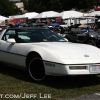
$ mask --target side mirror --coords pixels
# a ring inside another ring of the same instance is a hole
[[[9,43],[16,43],[15,39],[11,38],[6,41]]]

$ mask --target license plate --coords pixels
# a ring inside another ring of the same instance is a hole
[[[100,73],[100,66],[98,65],[94,65],[90,66],[90,73]]]

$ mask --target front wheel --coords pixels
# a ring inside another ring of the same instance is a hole
[[[42,59],[38,57],[34,58],[31,58],[31,59],[28,66],[28,70],[29,74],[33,80],[37,81],[41,81],[45,79],[46,76],[45,73],[44,65]]]
[[[96,44],[94,40],[88,40],[86,43],[90,45],[96,46]]]

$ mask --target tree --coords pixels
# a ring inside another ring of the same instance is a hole
[[[28,0],[21,0],[22,3],[23,1],[24,6],[24,10],[27,10],[28,4]]]
[[[2,15],[7,16],[17,14],[15,13],[19,10],[18,9],[13,2],[9,2],[9,0],[0,0],[0,15]]]
[[[89,0],[80,0],[82,1],[78,0],[22,0],[20,1],[24,3],[24,9],[27,10],[29,11],[27,12],[36,12],[40,13],[44,11],[49,11],[51,10],[60,12],[68,10],[72,10],[70,9],[75,8],[77,10],[84,9],[82,10],[91,9],[95,6],[99,6],[100,4],[100,0],[91,0],[93,1]],[[13,15],[19,14],[17,13],[21,11],[15,6],[15,2],[8,0],[0,0],[0,15],[8,16]]]
[[[40,12],[50,10],[61,11],[65,10],[69,10],[73,8],[78,9],[76,10],[85,9],[91,9],[95,6],[98,6],[100,3],[100,1],[98,0],[91,0],[93,1],[89,0],[80,0],[82,1],[78,0],[28,0],[28,6],[27,4],[28,7],[28,11],[33,11]]]

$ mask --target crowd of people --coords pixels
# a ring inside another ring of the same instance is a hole
[[[46,23],[42,24],[44,23],[40,24],[42,22],[36,22],[36,25],[32,25],[32,22],[26,22],[20,23],[22,22],[17,22],[14,24],[7,24],[9,23],[0,26],[0,32],[7,28],[18,27],[39,27],[43,28],[44,27],[48,28],[52,31],[58,34],[59,35],[63,36],[63,34],[70,33],[72,28],[80,28],[78,27],[82,24],[75,24],[75,25],[72,23],[70,23],[70,26],[68,26],[64,27],[60,25],[60,24],[59,22],[59,26],[55,27],[57,26],[50,26],[50,25]],[[83,29],[83,33],[86,29],[86,31],[89,30],[87,31],[93,30],[91,31],[99,32],[99,28],[98,30],[97,26],[92,27],[94,26],[92,25],[87,25],[87,27],[80,27],[82,31]]]

